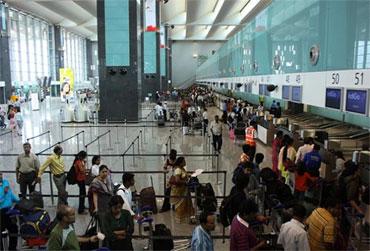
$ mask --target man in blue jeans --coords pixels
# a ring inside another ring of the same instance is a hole
[[[9,240],[9,245],[8,250],[16,250],[17,246],[18,234],[18,228],[15,216],[14,218],[7,214],[9,210],[13,205],[15,203],[19,202],[19,198],[13,193],[10,187],[8,180],[4,179],[2,174],[0,171],[0,203],[1,219],[0,224],[1,228],[0,245],[0,250],[4,250],[3,243],[3,239],[2,232],[6,229],[8,230]]]

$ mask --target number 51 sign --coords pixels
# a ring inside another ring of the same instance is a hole
[[[365,88],[370,88],[370,69],[358,69],[356,70],[348,70],[334,71],[330,71],[326,72],[326,86],[339,87],[349,87],[354,88],[352,87]]]

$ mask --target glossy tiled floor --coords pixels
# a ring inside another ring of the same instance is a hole
[[[40,111],[31,111],[29,102],[22,105],[22,112],[24,119],[23,137],[9,134],[0,137],[0,165],[0,170],[15,170],[16,155],[22,152],[22,144],[29,138],[50,130],[49,134],[30,140],[33,152],[38,153],[54,144],[70,137],[84,130],[78,137],[74,137],[62,144],[64,149],[66,169],[68,170],[73,160],[73,156],[69,156],[83,150],[85,145],[96,139],[98,135],[107,133],[87,148],[90,163],[93,155],[99,153],[102,157],[102,162],[115,171],[148,171],[144,174],[138,172],[135,176],[137,191],[151,185],[151,177],[157,194],[163,196],[164,174],[151,173],[154,171],[162,171],[164,157],[171,141],[171,146],[181,154],[191,154],[195,155],[210,154],[209,137],[203,136],[198,132],[191,136],[183,136],[179,127],[156,127],[156,123],[151,122],[152,116],[148,117],[148,122],[129,125],[138,127],[122,127],[124,123],[116,124],[109,124],[106,128],[101,123],[99,127],[89,127],[89,123],[81,124],[60,124],[60,109],[63,105],[58,98],[49,98],[40,104]],[[227,195],[232,185],[231,180],[231,173],[236,166],[242,148],[228,139],[226,127],[224,133],[222,152],[218,158],[207,156],[185,156],[188,170],[194,170],[201,168],[210,171],[222,170],[227,172],[225,185],[223,174],[203,174],[199,176],[201,182],[210,182],[218,195],[223,195],[225,186]],[[173,235],[190,236],[194,225],[182,224],[175,224],[172,211],[154,215],[155,223],[164,223],[171,228]],[[83,234],[90,217],[78,215],[76,222],[76,229],[78,234]],[[271,161],[270,147],[258,145],[256,150],[265,154],[265,160],[261,167],[270,166]],[[50,184],[49,175],[44,174],[41,185],[42,194],[50,194]],[[138,135],[142,136],[134,146],[126,154],[158,155],[156,156],[127,156],[123,159],[122,155]],[[15,192],[18,193],[19,187],[15,182],[15,175],[6,173],[4,177],[10,181]],[[55,209],[50,198],[44,198],[46,207],[53,218],[55,214]],[[224,244],[218,239],[215,243],[216,250],[223,250],[228,249],[228,240]],[[145,246],[146,240],[134,240],[135,249],[140,250]],[[78,186],[68,186],[68,194],[78,194]],[[221,112],[212,106],[209,110],[210,117]],[[151,110],[144,107],[141,111],[141,117],[146,117]],[[46,151],[40,157],[41,164],[45,159],[52,149]],[[122,174],[113,174],[113,182],[119,182]],[[69,205],[77,207],[77,199],[69,198]],[[219,224],[213,234],[222,235],[222,228]],[[163,202],[158,200],[158,208]],[[55,186],[52,191],[56,191]]]

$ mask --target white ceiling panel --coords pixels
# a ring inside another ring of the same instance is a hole
[[[245,22],[255,15],[269,4],[272,0],[160,0],[161,24],[171,26],[169,35],[171,40],[226,40],[243,26]],[[74,32],[91,39],[96,39],[97,35],[97,0],[6,0],[9,5],[42,18],[54,24],[61,25]]]

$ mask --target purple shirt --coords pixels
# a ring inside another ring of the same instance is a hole
[[[244,250],[242,251],[250,250],[257,245],[257,239],[255,233],[249,227],[248,223],[246,222],[237,215],[236,215],[233,220],[231,224],[230,237],[230,251]]]

